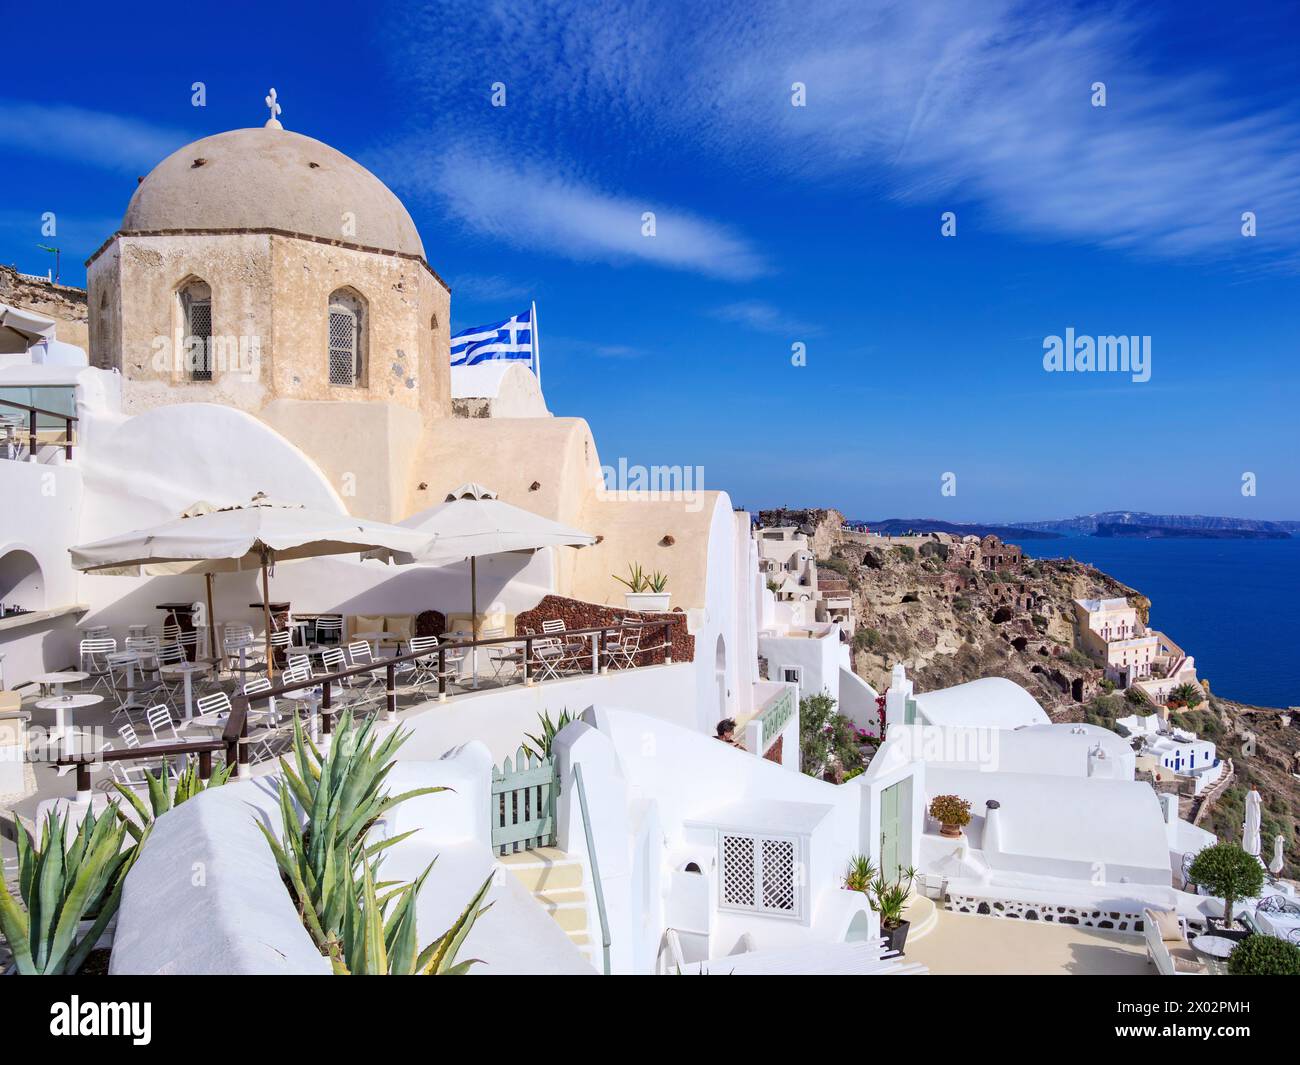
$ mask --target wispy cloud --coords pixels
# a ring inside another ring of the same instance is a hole
[[[546,335],[543,341],[546,350],[562,354],[601,359],[613,359],[617,360],[634,359],[644,356],[645,352],[639,348],[627,345],[606,343],[580,338]]]
[[[471,229],[517,247],[561,254],[576,259],[619,263],[642,262],[734,280],[751,279],[768,269],[759,251],[742,236],[726,227],[645,195],[613,194],[560,168],[520,163],[481,147],[455,146],[435,154],[407,144],[384,153],[402,162],[392,168],[399,190],[436,195],[450,214]],[[646,234],[646,214],[653,214],[653,235]]]
[[[146,172],[167,155],[194,138],[182,131],[130,117],[65,105],[0,100],[0,145],[37,156],[58,158],[108,170]]]
[[[422,63],[415,53],[401,57],[423,103],[483,92],[483,81],[498,77],[510,86],[511,131],[536,143],[607,149],[609,158],[657,161],[667,151],[716,166],[807,182],[862,182],[900,200],[946,209],[975,204],[999,229],[1170,256],[1229,255],[1259,250],[1289,259],[1300,242],[1300,123],[1294,113],[1255,110],[1248,86],[1201,71],[1154,68],[1147,35],[1160,28],[1153,16],[1126,5],[1046,5],[1014,0],[875,0],[827,0],[815,5],[725,3],[693,8],[689,33],[682,30],[679,10],[652,0],[621,0],[616,5],[564,0],[528,8],[447,0],[431,6],[430,31],[455,23],[463,45]],[[1260,235],[1251,241],[1239,233],[1244,210],[1257,213]],[[1091,84],[1107,83],[1107,107],[1090,106]],[[806,84],[806,107],[791,106],[792,83]]]
[[[789,316],[770,304],[755,300],[732,303],[716,308],[709,312],[711,316],[728,323],[736,324],[757,332],[789,336],[815,336],[822,330],[814,324]]]

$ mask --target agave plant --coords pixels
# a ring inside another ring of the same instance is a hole
[[[657,594],[663,592],[667,586],[668,582],[668,576],[656,570],[653,574],[645,578],[646,586],[646,590]]]
[[[185,767],[178,776],[173,787],[169,791],[162,771],[156,776],[152,771],[145,769],[149,805],[147,806],[134,790],[115,781],[114,786],[130,804],[136,815],[133,819],[121,807],[116,807],[117,815],[136,842],[142,842],[156,818],[207,789],[225,784],[230,777],[233,766],[225,765],[215,768],[206,782],[199,776],[197,760],[187,757]]]
[[[843,879],[844,887],[850,890],[866,892],[877,875],[876,867],[868,856],[858,853],[850,858],[845,871]]]
[[[539,715],[541,726],[541,735],[525,734],[529,743],[524,743],[524,749],[531,755],[545,759],[550,757],[555,736],[568,725],[577,719],[577,715],[573,715],[565,708],[556,721],[552,721],[548,710]]]
[[[39,841],[30,838],[25,827],[17,832],[19,905],[0,877],[0,929],[8,943],[18,971],[25,975],[72,974],[79,970],[118,909],[123,882],[138,850],[135,845],[125,846],[127,831],[111,810],[96,818],[90,810],[69,840],[68,815],[50,811]],[[94,919],[90,928],[79,936],[81,922]]]
[[[362,880],[359,891],[352,891],[357,903],[346,910],[340,942],[343,958],[335,960],[335,973],[342,975],[463,975],[481,959],[456,960],[458,952],[477,918],[492,906],[479,906],[493,881],[490,875],[450,928],[422,950],[417,949],[415,902],[435,863],[430,864],[416,880],[380,897],[374,876],[379,863],[377,858],[361,864]]]
[[[415,953],[415,899],[433,864],[412,884],[398,885],[377,880],[381,853],[413,834],[409,831],[369,845],[366,834],[384,813],[408,798],[448,790],[430,786],[392,796],[382,787],[408,734],[397,729],[380,742],[373,730],[373,719],[354,729],[350,711],[341,715],[334,743],[324,756],[296,723],[292,759],[282,759],[282,780],[279,797],[284,842],[258,823],[290,888],[305,926],[322,954],[330,958],[336,973],[458,972],[473,963],[455,964],[455,953],[482,910],[477,907],[490,883],[490,877],[460,919],[422,952]],[[301,825],[294,801],[307,815],[306,825]]]
[[[613,575],[614,579],[625,586],[633,593],[643,593],[650,590],[650,579],[644,572],[640,564],[629,564],[629,576],[625,578]]]

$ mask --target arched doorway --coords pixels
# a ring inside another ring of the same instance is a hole
[[[27,550],[15,549],[4,554],[0,559],[0,601],[6,609],[16,607],[31,611],[44,609],[46,605],[43,574],[36,558]]]

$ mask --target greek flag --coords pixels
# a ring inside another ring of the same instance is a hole
[[[492,360],[526,361],[537,372],[536,309],[534,304],[526,311],[499,323],[473,327],[455,334],[450,342],[450,363],[452,367],[477,365]]]

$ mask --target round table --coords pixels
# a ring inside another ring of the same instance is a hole
[[[186,720],[193,719],[192,681],[195,674],[208,672],[209,668],[207,664],[199,662],[185,662],[162,665],[161,670],[163,674],[183,676],[185,713]]]
[[[56,730],[60,737],[68,728],[67,714],[68,710],[77,710],[100,704],[104,701],[103,696],[92,694],[77,694],[49,698],[37,701],[35,707],[45,710],[51,710],[55,711]]]
[[[38,675],[33,678],[38,683],[52,687],[54,696],[60,698],[63,694],[63,685],[85,682],[91,674],[80,671],[69,670],[52,672]]]
[[[1198,952],[1215,958],[1226,959],[1238,945],[1238,941],[1221,936],[1210,934],[1202,934],[1191,939],[1191,946]]]

